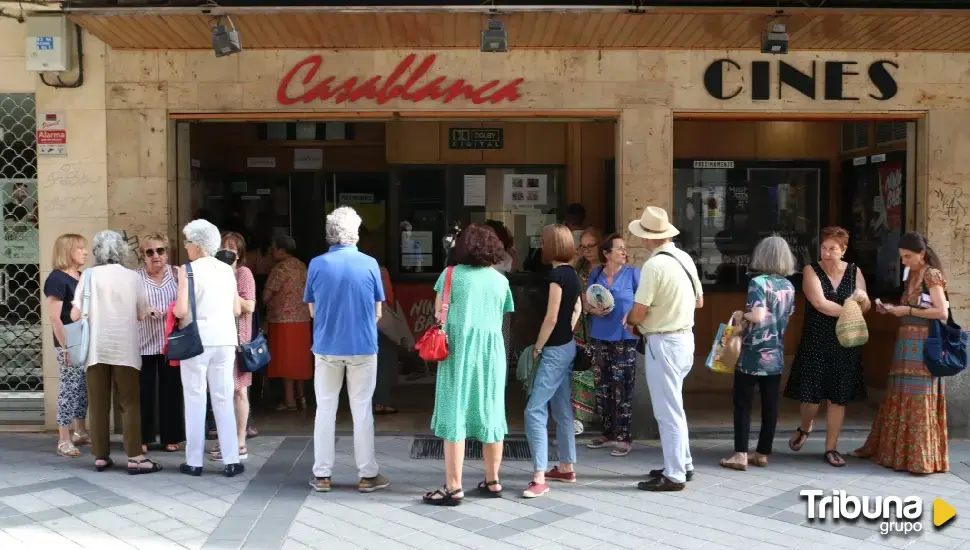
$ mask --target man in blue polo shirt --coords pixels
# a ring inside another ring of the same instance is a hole
[[[360,478],[357,490],[367,493],[387,488],[389,480],[380,474],[375,455],[372,399],[376,384],[377,364],[377,323],[381,316],[381,304],[385,299],[380,271],[375,259],[360,252],[357,247],[361,218],[351,207],[340,207],[327,216],[326,235],[331,246],[328,252],[313,259],[309,265],[304,299],[313,317],[313,351],[315,358],[315,376],[314,383],[317,406],[314,433],[314,463],[310,486],[319,493],[331,490],[331,474],[335,458],[335,423],[340,391],[346,374],[348,392],[354,425],[354,452]]]

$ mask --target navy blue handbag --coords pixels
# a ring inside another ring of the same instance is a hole
[[[254,310],[253,317],[252,337],[249,343],[239,345],[237,351],[240,367],[246,371],[255,373],[264,368],[269,364],[271,358],[267,341],[260,328],[258,312]]]
[[[929,331],[923,349],[924,361],[930,373],[935,377],[947,377],[957,375],[966,369],[968,365],[968,341],[970,337],[953,319],[952,310],[948,310],[948,321],[930,320],[929,325]]]
[[[191,264],[187,263],[185,267],[188,280],[188,289],[192,321],[183,328],[175,327],[168,337],[167,342],[167,353],[170,360],[180,361],[193,358],[202,355],[204,350],[196,321],[196,301],[194,289],[194,279]]]

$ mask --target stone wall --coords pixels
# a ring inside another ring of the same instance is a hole
[[[354,103],[314,102],[283,107],[277,103],[277,86],[287,70],[310,54],[322,54],[324,62],[316,80],[333,75],[338,83],[352,76],[388,75],[410,51],[250,51],[218,59],[209,52],[114,51],[86,37],[85,87],[75,90],[38,89],[39,108],[66,110],[70,140],[69,157],[41,161],[42,251],[49,248],[54,236],[69,229],[90,235],[105,226],[134,234],[165,229],[170,225],[170,196],[174,191],[169,113],[268,111],[316,112],[393,111],[407,117],[408,112],[438,110],[480,112],[483,108],[498,111],[596,111],[619,114],[617,149],[618,184],[622,194],[621,225],[636,217],[647,203],[669,207],[672,199],[672,124],[677,112],[800,113],[842,113],[929,112],[920,126],[920,219],[927,220],[923,229],[947,265],[952,299],[960,322],[970,324],[970,138],[970,54],[892,54],[793,52],[782,59],[796,68],[807,71],[815,61],[856,61],[861,75],[845,79],[844,94],[862,98],[857,101],[811,100],[787,88],[778,100],[777,61],[755,52],[626,51],[515,51],[500,56],[470,51],[441,51],[426,77],[464,78],[473,84],[522,78],[519,101],[479,106],[461,98],[446,105],[430,101],[414,104],[396,98],[381,106],[366,98]],[[712,60],[729,57],[745,69],[728,71],[724,77],[725,90],[744,84],[745,92],[730,100],[712,99],[702,85],[704,72]],[[884,58],[896,63],[897,96],[885,102],[870,98],[876,91],[864,76],[867,65]],[[772,61],[772,100],[752,101],[748,68],[752,60]],[[950,386],[951,425],[965,427],[970,419],[970,407],[962,407],[970,392],[956,380]],[[633,250],[634,263],[644,260],[643,249]],[[819,64],[819,81],[825,75]],[[51,203],[66,207],[52,210]]]

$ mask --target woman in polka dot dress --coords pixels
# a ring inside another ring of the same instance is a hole
[[[455,506],[465,497],[462,487],[462,467],[466,439],[476,439],[483,444],[485,463],[485,480],[478,484],[477,493],[491,497],[500,496],[502,488],[499,478],[499,468],[503,452],[503,442],[508,431],[505,410],[505,391],[507,376],[506,350],[502,332],[503,317],[514,310],[508,279],[493,266],[503,261],[504,247],[493,229],[483,224],[472,224],[460,232],[454,251],[455,266],[445,270],[436,283],[436,314],[440,318],[446,278],[451,270],[451,286],[444,331],[448,335],[449,355],[437,368],[435,404],[431,426],[436,436],[444,440],[445,462],[445,484],[443,488],[424,495],[424,502],[435,506]]]
[[[812,431],[814,419],[822,400],[827,401],[825,453],[823,457],[831,466],[842,467],[846,462],[837,450],[837,444],[844,418],[846,404],[850,401],[866,399],[867,395],[861,363],[861,347],[847,348],[841,346],[837,340],[835,326],[845,300],[856,299],[865,313],[870,307],[862,272],[855,265],[842,261],[848,242],[849,234],[844,228],[827,226],[821,233],[820,261],[805,267],[803,274],[803,290],[808,302],[802,336],[783,396],[801,401],[800,413],[801,423],[789,441],[789,447],[795,451],[800,450]]]

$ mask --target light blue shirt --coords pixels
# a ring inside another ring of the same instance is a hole
[[[640,270],[624,264],[618,273],[614,274],[612,286],[607,284],[607,278],[601,266],[596,268],[591,272],[587,282],[587,288],[594,284],[599,284],[607,288],[613,296],[614,306],[610,313],[602,317],[596,316],[590,316],[592,320],[590,332],[590,337],[595,339],[614,342],[622,340],[638,340],[622,324],[623,317],[633,308],[634,297],[640,281]]]
[[[376,354],[378,349],[375,304],[385,300],[383,285],[378,265],[375,259],[360,252],[354,245],[333,245],[328,252],[313,259],[309,264],[304,299],[306,304],[314,304],[313,337],[312,352],[317,355],[351,356]]]

